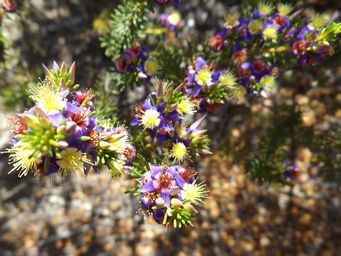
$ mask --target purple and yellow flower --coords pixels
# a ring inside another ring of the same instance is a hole
[[[141,194],[141,212],[145,213],[148,216],[152,216],[155,221],[166,226],[173,226],[176,228],[191,225],[191,220],[196,212],[194,206],[198,206],[202,205],[202,200],[208,195],[204,185],[201,183],[197,183],[192,169],[186,169],[180,166],[161,166],[149,165],[150,170],[145,173],[141,179],[137,179],[140,185],[139,191]]]
[[[164,27],[167,27],[169,30],[174,31],[174,30],[183,28],[184,24],[183,20],[181,18],[181,14],[177,11],[173,11],[172,13],[168,15],[166,14],[161,14],[160,19],[160,25]]]
[[[92,100],[93,96],[88,92],[75,91],[74,80],[75,64],[67,71],[64,62],[60,67],[55,63],[52,69],[44,67],[47,79],[28,89],[35,104],[29,111],[19,115],[12,121],[13,131],[13,146],[6,151],[10,154],[10,161],[14,167],[10,172],[18,171],[20,177],[26,175],[32,170],[39,178],[55,173],[62,175],[76,174],[81,177],[87,175],[91,168],[98,169],[106,165],[112,174],[116,174],[122,172],[127,164],[130,164],[135,155],[134,150],[128,140],[129,136],[124,128],[113,128],[99,125],[95,114]]]

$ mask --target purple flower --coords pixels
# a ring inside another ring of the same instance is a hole
[[[315,31],[315,28],[314,27],[310,25],[307,25],[303,27],[299,32],[297,36],[297,39],[303,39],[305,40],[309,34]],[[317,34],[317,31],[316,32]]]
[[[164,27],[166,27],[170,30],[173,31],[177,29],[181,29],[184,25],[184,23],[179,12],[175,11],[173,11],[170,15],[162,14],[160,16],[160,25]]]
[[[145,184],[141,187],[140,192],[143,194],[154,192],[152,193],[158,193],[164,201],[166,206],[168,207],[170,206],[171,196],[176,196],[179,194],[176,192],[183,188],[183,187],[186,182],[180,175],[178,171],[177,167],[158,166],[150,165],[150,173],[145,174]]]
[[[252,73],[258,81],[262,76],[263,76],[269,73],[269,69],[266,64],[263,60],[257,60],[253,61],[251,66],[252,70]]]
[[[124,56],[121,56],[115,60],[115,68],[116,72],[120,73],[124,73],[128,71],[130,66],[130,60],[128,56],[126,55],[122,55]]]
[[[249,20],[247,19],[240,18],[239,20],[239,24],[238,26],[234,28],[235,32],[239,39],[247,42],[251,42],[252,40],[252,36],[250,32],[248,27],[249,23]]]
[[[278,14],[272,15],[269,19],[270,22],[277,27],[277,28],[280,33],[283,29],[288,28],[289,28],[291,24],[289,18],[286,16],[282,16]]]

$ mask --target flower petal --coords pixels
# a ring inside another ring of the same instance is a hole
[[[140,190],[141,193],[145,193],[150,192],[155,190],[154,183],[153,181],[149,181],[148,183],[143,186]]]

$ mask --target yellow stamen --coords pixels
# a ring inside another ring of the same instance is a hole
[[[142,117],[141,121],[143,126],[148,129],[153,129],[157,127],[160,123],[161,122],[160,117],[159,119],[160,113],[157,111],[152,109],[148,109],[150,110],[145,111],[144,115]]]
[[[10,154],[9,159],[9,163],[13,164],[13,168],[8,172],[10,173],[14,171],[19,171],[18,177],[26,176],[30,170],[36,170],[37,168],[37,159],[32,156],[33,155],[33,151],[29,149],[30,147],[24,143],[20,142],[16,144],[5,152]]]
[[[272,76],[271,76],[265,75],[267,76],[263,76],[260,81],[260,84],[264,87],[271,87],[275,85],[275,78]]]
[[[179,142],[179,143],[174,144],[171,150],[170,154],[175,160],[182,161],[186,158],[187,154],[187,149],[185,145],[183,143]]]
[[[207,85],[211,83],[212,77],[212,72],[208,69],[210,68],[204,68],[200,70],[199,70],[195,77],[195,81],[200,85]]]
[[[259,20],[252,20],[249,24],[248,26],[249,30],[252,35],[257,34],[260,30],[261,32],[262,26],[263,28],[263,23]]]
[[[264,39],[269,40],[276,40],[277,38],[278,33],[277,32],[277,28],[274,26],[269,26],[268,28],[264,29],[263,34]]]
[[[203,204],[203,199],[207,197],[208,190],[205,190],[205,186],[203,183],[199,183],[199,184],[194,183],[192,184],[185,184],[184,187],[185,199],[190,201],[192,204],[200,206]]]
[[[221,85],[226,87],[229,88],[233,87],[236,83],[237,78],[236,78],[232,72],[228,71],[226,71],[224,75],[220,77],[220,83]]]
[[[190,101],[190,99],[186,97],[185,99],[181,100],[177,106],[177,111],[182,114],[194,114],[195,112],[195,108],[194,104]]]
[[[239,25],[239,16],[240,16],[238,12],[234,13],[230,13],[226,15],[225,20],[226,20],[225,25],[226,28],[231,28],[236,26]]]
[[[145,62],[144,67],[146,72],[149,76],[153,76],[154,75],[158,72],[159,68],[160,68],[158,63],[156,61],[152,59],[149,59]]]
[[[175,26],[180,22],[181,18],[181,16],[179,12],[175,11],[173,12],[168,16],[168,20],[171,25]]]
[[[278,12],[281,16],[285,16],[289,14],[292,10],[293,9],[291,5],[287,4],[279,3],[281,4],[278,4],[277,8]]]
[[[264,2],[262,2],[258,4],[258,9],[261,14],[266,16],[270,14],[272,12],[273,8],[273,7],[270,3]]]
[[[79,176],[84,176],[84,162],[88,162],[88,161],[83,153],[79,151],[75,148],[67,148],[60,152],[61,157],[57,162],[60,168],[59,170],[62,175],[65,175],[75,173]]]
[[[30,96],[32,100],[41,105],[44,110],[48,112],[54,110],[60,110],[63,106],[63,99],[59,96],[59,92],[53,88],[49,82],[45,81],[44,81],[35,86],[32,86],[29,90]]]
[[[313,18],[312,19],[312,25],[317,28],[320,29],[324,27],[329,21],[328,15],[324,14],[314,14]]]
[[[117,136],[119,137],[113,136],[108,139],[108,143],[110,143],[110,147],[108,149],[110,150],[118,153],[121,154],[123,153],[127,145],[128,137],[128,135],[126,131],[124,129],[121,134],[117,134],[120,135],[122,134],[122,136]]]

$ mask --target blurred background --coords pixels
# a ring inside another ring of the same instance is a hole
[[[144,219],[137,212],[139,203],[126,192],[132,187],[132,182],[127,177],[113,178],[105,174],[93,174],[84,179],[69,177],[62,179],[54,177],[38,181],[33,175],[20,179],[14,173],[7,175],[10,168],[6,154],[0,154],[0,255],[194,255],[338,255],[341,250],[341,192],[340,188],[341,168],[341,92],[340,88],[341,64],[339,46],[333,58],[311,69],[294,68],[281,74],[277,93],[265,99],[250,99],[242,105],[226,104],[220,112],[209,117],[206,125],[212,141],[213,156],[206,158],[196,165],[202,179],[206,180],[210,194],[193,227],[181,230],[168,230]],[[6,16],[3,20],[3,35],[5,47],[0,73],[0,151],[8,146],[10,135],[7,119],[18,110],[23,110],[32,104],[26,96],[27,86],[42,76],[41,64],[51,65],[53,60],[70,64],[74,59],[77,63],[76,81],[84,88],[102,89],[103,77],[113,65],[100,46],[98,24],[105,21],[106,13],[110,13],[120,1],[52,0],[25,0],[19,12]],[[260,183],[248,170],[248,162],[258,152],[262,152],[262,142],[266,137],[284,144],[284,140],[291,140],[290,158],[300,169],[299,177],[291,184],[284,186]],[[195,0],[185,0],[180,10],[191,34],[200,39],[213,35],[222,24],[227,10],[236,7],[241,1]],[[334,14],[340,12],[341,4],[336,1],[310,1],[292,1],[297,9],[312,10]],[[105,103],[121,106],[130,101],[126,94]],[[129,123],[129,111],[122,111],[119,119]],[[152,13],[151,18],[157,17],[159,13]]]

